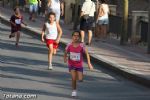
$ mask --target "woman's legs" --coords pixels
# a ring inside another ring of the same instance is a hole
[[[97,23],[96,28],[95,37],[97,38],[99,35],[100,29],[98,24]]]
[[[107,25],[101,25],[101,30],[102,38],[105,39],[106,39],[107,35]]]
[[[80,31],[81,35],[81,42],[84,42],[85,32],[82,30]]]
[[[93,33],[92,35],[92,30],[88,30],[88,44],[90,44],[92,39]]]
[[[36,11],[37,13],[38,8],[38,4],[32,4],[31,6],[30,4],[29,12],[30,10],[30,15],[29,20],[35,21]]]

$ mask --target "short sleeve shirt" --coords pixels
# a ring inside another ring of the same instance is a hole
[[[81,12],[82,10],[84,14],[90,14],[88,15],[93,17],[94,15],[95,9],[96,11],[95,7],[95,3],[90,0],[86,0],[83,4],[81,10]]]
[[[29,4],[38,4],[38,0],[29,0]]]
[[[68,66],[79,67],[77,68],[83,67],[83,54],[85,51],[85,47],[83,43],[81,43],[76,47],[75,48],[71,42],[70,44],[68,44],[65,50],[66,50],[66,51],[69,55],[68,62]]]
[[[10,21],[11,21],[17,25],[15,27],[12,23],[11,25],[11,29],[15,31],[17,31],[21,30],[21,25],[23,18],[23,16],[18,17],[14,15],[12,15],[10,19]]]

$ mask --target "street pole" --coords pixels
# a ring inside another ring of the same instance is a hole
[[[123,2],[124,6],[123,13],[122,28],[121,36],[120,43],[121,45],[125,45],[127,41],[128,25],[128,4],[129,6],[128,2],[130,2],[128,0],[124,0],[124,4]]]
[[[99,2],[100,1],[96,0],[96,11],[94,19],[95,19],[96,19],[97,19],[99,6]],[[95,37],[97,37],[97,34],[95,33],[98,33],[98,29],[96,28],[98,28],[96,22],[96,20],[94,22],[94,24],[95,24],[93,32]]]
[[[148,49],[147,50],[150,55],[150,5],[149,7],[149,17],[148,30]],[[149,6],[150,4],[150,0],[149,1]]]
[[[78,25],[79,19],[79,14],[78,16],[79,7],[78,9],[79,5],[79,0],[75,0],[75,11],[74,24],[73,29],[76,30]]]

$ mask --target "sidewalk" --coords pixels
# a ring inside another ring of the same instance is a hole
[[[104,65],[104,67],[110,69],[116,73],[118,73],[123,76],[144,85],[148,87],[150,87],[150,55],[148,54],[146,54],[146,48],[138,46],[126,45],[128,46],[121,46],[119,45],[119,41],[116,39],[108,38],[105,43],[101,41],[95,42],[95,39],[93,39],[92,44],[93,45],[88,47],[88,48],[91,57],[94,62]],[[42,27],[44,23],[44,18],[40,17],[39,16],[35,23],[28,20],[29,16],[28,13],[22,12],[22,13],[24,17],[24,21],[28,24],[28,26],[23,28],[32,32],[32,33],[36,33],[40,34]],[[61,41],[61,43],[65,44],[65,45],[71,41],[72,25],[66,25],[63,23],[61,23],[61,24],[63,31],[63,35]],[[8,8],[7,9],[5,8],[0,7],[0,19],[4,20],[8,22],[11,15],[12,15],[13,11]]]

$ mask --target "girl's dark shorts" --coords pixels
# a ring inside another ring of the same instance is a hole
[[[69,73],[71,70],[80,71],[78,72],[83,72],[83,67],[79,67],[69,66]]]

